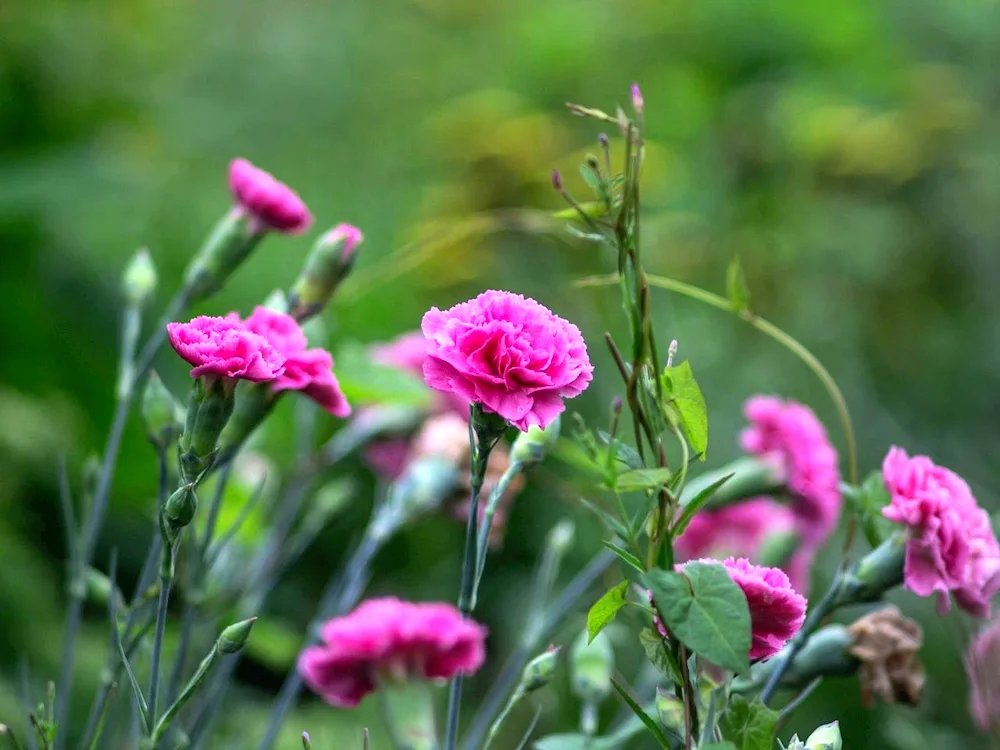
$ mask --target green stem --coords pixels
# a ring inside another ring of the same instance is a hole
[[[650,285],[679,293],[727,312],[734,313],[757,330],[781,344],[799,358],[821,381],[835,405],[845,434],[848,456],[849,474],[852,484],[858,484],[858,473],[855,435],[846,401],[835,381],[823,365],[805,346],[776,326],[765,319],[748,312],[736,312],[731,302],[723,297],[684,282],[660,275],[648,275],[646,279]],[[618,275],[607,275],[580,279],[575,284],[580,287],[606,286],[618,283]]]
[[[164,538],[160,572],[160,585],[152,656],[148,704],[147,725],[152,728],[156,721],[162,650],[170,593],[173,577],[173,561],[175,545],[168,540]]]
[[[207,656],[203,659],[195,673],[175,702],[169,707],[160,720],[156,723],[151,735],[152,745],[155,747],[169,727],[177,714],[205,680],[218,655],[218,646],[216,642]]]
[[[522,690],[515,690],[493,723],[491,724],[482,748],[482,750],[488,750],[496,736],[500,728],[511,712],[523,696]]]
[[[492,490],[485,509],[483,519],[478,529],[477,548],[476,559],[477,557],[476,571],[472,587],[470,611],[474,610],[477,602],[478,590],[484,570],[487,556],[491,526],[499,505],[513,480],[523,472],[524,466],[519,462],[515,461],[510,464]]]

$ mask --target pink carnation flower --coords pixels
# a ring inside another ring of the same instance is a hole
[[[836,527],[842,503],[837,454],[823,426],[808,407],[790,400],[786,401],[770,396],[754,396],[744,404],[744,414],[751,424],[741,432],[740,443],[746,452],[773,460],[783,471],[787,488],[793,496],[792,509],[796,519],[796,529],[806,546],[816,548],[824,542]]]
[[[285,356],[263,337],[248,330],[235,313],[222,317],[199,316],[186,323],[167,323],[168,336],[171,345],[180,356],[195,367],[191,371],[191,377],[213,376],[225,378],[242,379],[258,382],[273,381],[285,372]]]
[[[381,678],[452,679],[456,674],[473,674],[485,660],[485,628],[474,622],[463,618],[458,610],[449,604],[405,602],[395,598],[368,599],[347,615],[327,621],[322,630],[322,643],[304,650],[298,661],[298,670],[309,687],[334,706],[353,707],[376,688]]]
[[[293,190],[265,171],[258,168],[245,159],[239,158],[232,161],[229,168],[229,188],[237,203],[262,227],[290,234],[298,234],[305,231],[311,225],[312,217],[306,205]]]
[[[443,311],[433,308],[424,315],[421,328],[429,343],[423,371],[426,382],[434,389],[456,394],[467,403],[481,403],[485,411],[497,414],[522,431],[534,425],[544,428],[565,409],[563,400],[580,394],[589,384],[593,371],[580,330],[535,301],[513,293],[489,290],[469,301]]]
[[[414,331],[402,335],[388,342],[371,345],[370,351],[372,360],[378,364],[420,376],[423,374],[423,366],[428,347],[428,342],[420,331]]]
[[[747,599],[751,618],[752,639],[749,657],[752,661],[768,658],[780,651],[784,644],[798,632],[804,622],[807,603],[806,599],[794,590],[787,575],[779,569],[752,565],[747,559],[730,557],[722,562],[733,581],[741,588]],[[711,559],[704,559],[700,562],[719,562]]]
[[[965,657],[965,666],[970,685],[970,711],[978,727],[985,733],[1000,725],[1000,620],[996,620],[978,634],[970,645]]]
[[[343,418],[350,415],[351,409],[332,370],[334,362],[331,355],[324,348],[307,349],[307,339],[300,326],[291,316],[258,305],[244,323],[247,328],[265,339],[285,357],[284,372],[273,384],[273,391],[296,390],[317,402],[319,406],[334,416]]]
[[[892,446],[883,463],[883,477],[892,502],[882,510],[885,518],[908,527],[904,575],[904,586],[922,597],[938,593],[938,611],[945,614],[950,608],[949,593],[963,609],[978,617],[989,617],[990,601],[1000,587],[1000,547],[993,532],[988,514],[979,507],[966,482],[948,469],[937,466],[926,456],[909,457],[905,450]]]

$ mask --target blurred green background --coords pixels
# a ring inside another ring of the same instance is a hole
[[[562,205],[548,183],[551,168],[561,168],[572,192],[585,193],[574,165],[596,147],[596,124],[568,115],[566,100],[613,110],[638,80],[645,95],[650,146],[644,183],[646,268],[720,291],[730,257],[739,253],[753,292],[753,308],[809,345],[837,378],[854,413],[863,473],[876,468],[891,442],[929,455],[968,478],[982,504],[996,510],[1000,375],[1000,210],[1000,113],[995,74],[1000,38],[1000,5],[994,0],[851,0],[812,4],[789,0],[632,0],[342,2],[237,0],[11,0],[0,7],[0,308],[2,380],[0,384],[0,720],[21,726],[15,707],[17,665],[25,657],[38,684],[56,671],[62,624],[63,544],[56,503],[56,457],[67,452],[76,485],[84,457],[101,449],[111,414],[121,267],[138,246],[149,247],[160,269],[162,304],[206,232],[228,205],[224,173],[231,157],[243,155],[296,188],[318,217],[311,236],[270,240],[202,312],[247,311],[276,286],[290,284],[316,232],[343,220],[359,225],[367,235],[355,273],[326,316],[332,346],[381,340],[417,327],[426,307],[450,305],[493,286],[529,294],[582,326],[598,369],[595,385],[574,406],[599,423],[617,384],[600,339],[604,329],[624,336],[616,290],[573,289],[573,278],[611,270],[608,257],[538,217]],[[786,352],[732,317],[659,291],[653,302],[661,339],[677,338],[702,382],[711,414],[710,467],[735,457],[741,402],[756,391],[776,392],[814,405],[841,451],[845,445],[829,400],[811,374]],[[855,681],[830,683],[808,700],[787,733],[839,718],[849,748],[977,747],[966,709],[967,689],[959,655],[971,626],[957,614],[939,621],[926,603],[902,595],[904,610],[922,616],[930,677],[922,707],[862,710]],[[520,596],[548,527],[567,514],[577,519],[577,545],[563,572],[567,577],[596,551],[601,529],[577,507],[553,496],[543,476],[516,505],[507,544],[489,566],[482,609],[496,657],[470,688],[481,693],[517,634]],[[443,518],[414,528],[379,557],[372,591],[451,600],[457,590],[461,529]],[[133,579],[146,543],[155,478],[153,457],[135,417],[129,425],[99,560],[119,546],[124,577]],[[367,489],[350,514],[321,537],[262,613],[294,636],[307,622],[316,596],[371,505]],[[256,733],[285,667],[258,657],[239,672],[246,689],[228,717],[235,732]],[[308,699],[289,723],[284,748],[306,727],[321,747],[355,746],[367,714],[342,714]],[[579,709],[562,683],[545,701],[539,732],[575,726]],[[93,685],[105,649],[99,612],[89,623],[78,685]],[[156,367],[178,394],[184,386],[185,367],[166,351]],[[279,456],[288,453],[280,427],[268,446]],[[635,644],[622,640],[622,666],[635,663]]]

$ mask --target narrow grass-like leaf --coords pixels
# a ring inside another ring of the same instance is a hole
[[[601,540],[602,544],[611,551],[625,563],[640,573],[645,573],[645,568],[640,559],[634,554],[628,551],[608,540]]]
[[[670,748],[669,743],[658,723],[638,704],[618,682],[613,679],[610,681],[615,689],[632,711],[643,723],[646,726],[662,748]]]
[[[670,531],[674,539],[682,534],[696,514],[711,498],[719,488],[735,475],[730,473],[717,480],[700,492],[684,506],[681,514]]]

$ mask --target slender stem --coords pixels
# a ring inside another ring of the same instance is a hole
[[[827,616],[835,609],[841,592],[842,577],[839,573],[832,582],[830,587],[820,602],[809,613],[802,627],[789,644],[787,654],[775,657],[781,660],[771,674],[760,695],[760,701],[766,705],[772,698],[779,687],[782,679],[809,638]]]
[[[779,716],[779,725],[785,721],[819,686],[824,678],[820,675],[813,680],[791,701],[783,708]]]
[[[488,750],[503,723],[523,696],[523,693],[519,690],[515,690],[495,720],[491,725],[482,748],[482,750]]]
[[[218,646],[214,645],[209,653],[202,661],[198,669],[175,702],[169,707],[162,717],[156,724],[151,733],[152,743],[154,747],[169,728],[176,715],[200,686],[202,684],[218,655]]]
[[[308,629],[310,644],[317,642],[319,629],[324,621],[353,607],[359,597],[371,562],[387,536],[381,537],[367,534],[356,549],[344,569],[347,574],[347,580],[340,574],[332,576],[328,582],[315,616]],[[298,670],[292,669],[288,673],[275,701],[264,736],[257,750],[271,750],[286,716],[300,693],[303,682]]]
[[[587,592],[599,577],[605,573],[618,558],[609,550],[602,550],[573,578],[545,611],[537,627],[529,625],[524,638],[510,657],[499,675],[493,682],[479,708],[464,738],[462,750],[478,750],[479,744],[486,733],[490,724],[536,649],[538,643],[548,636],[568,612]]]
[[[167,559],[172,556],[172,544],[164,544],[163,551],[164,561],[161,566],[160,585],[151,665],[150,684],[148,695],[148,708],[147,724],[152,728],[156,721],[162,650],[167,614],[172,577],[164,574],[164,570],[171,564]]]
[[[498,508],[511,483],[525,469],[519,461],[512,461],[491,491],[484,513],[482,522],[479,526],[477,540],[477,562],[471,597],[471,610],[474,610],[477,602],[478,590],[484,570],[487,557],[491,526]]]
[[[697,731],[695,725],[695,708],[693,704],[694,689],[692,685],[687,663],[687,655],[686,648],[682,645],[678,644],[677,660],[682,681],[682,695],[684,706],[685,744],[686,750],[691,750],[693,746],[693,738]]]
[[[105,726],[112,702],[117,686],[117,682],[112,681],[109,686],[107,699],[103,702],[103,706],[98,719],[94,733],[93,740],[89,746],[89,750],[99,750],[99,742]]]
[[[466,540],[463,563],[460,595],[458,601],[458,607],[464,617],[471,616],[475,603],[474,598],[475,576],[478,569],[477,552],[477,537],[479,498],[487,467],[489,455],[496,441],[491,442],[480,435],[478,442],[476,424],[479,413],[479,406],[474,403],[470,410],[469,438],[471,455],[470,483],[471,487],[469,513],[466,529]],[[463,676],[459,673],[452,680],[449,698],[444,750],[455,750],[457,745]]]

